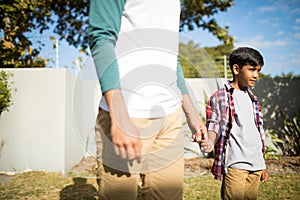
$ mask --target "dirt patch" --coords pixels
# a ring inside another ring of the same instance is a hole
[[[269,174],[291,174],[300,173],[300,156],[282,156],[277,159],[274,158],[266,160],[266,163]],[[207,175],[211,175],[211,169],[213,162],[213,158],[202,158],[198,157],[200,158],[185,159],[185,177],[193,177]],[[73,167],[70,171],[70,173],[77,175],[91,173],[95,172],[96,166],[96,159],[93,157],[84,157],[80,162],[80,163]]]
[[[97,168],[96,158],[91,156],[87,157],[83,157],[81,161],[70,170],[69,169],[68,174],[74,175],[77,176],[83,176],[81,175],[88,176],[94,176],[96,168]]]
[[[0,184],[4,183],[8,181],[16,175],[14,174],[12,174],[0,173]]]
[[[270,159],[266,160],[266,163],[268,171],[271,174],[291,174],[300,173],[300,156],[282,156],[277,159]]]
[[[291,174],[300,173],[300,157],[298,156],[282,156],[277,159],[274,159],[274,158],[266,160],[267,169],[269,174]],[[213,161],[213,159],[205,158],[195,158],[191,159],[186,159],[185,162],[185,175],[189,177],[192,177],[202,175],[210,175],[211,173],[210,171],[212,167]]]
[[[277,159],[270,159],[266,160],[266,163],[269,174],[293,174],[300,173],[300,156],[282,156]],[[185,167],[184,171],[185,177],[191,177],[204,176],[211,175],[211,169],[213,162],[213,158],[193,158],[191,159],[185,159]],[[91,177],[95,177],[96,161],[95,157],[85,157],[67,173],[69,174],[67,175],[78,176]],[[13,174],[0,173],[0,184],[4,183],[10,180],[15,175]]]

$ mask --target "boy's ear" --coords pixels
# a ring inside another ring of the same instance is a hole
[[[240,68],[239,67],[237,64],[234,64],[233,67],[233,71],[234,75],[238,75],[239,73]]]

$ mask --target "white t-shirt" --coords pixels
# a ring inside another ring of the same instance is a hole
[[[176,111],[181,105],[182,95],[177,85],[177,76],[179,37],[180,5],[180,1],[170,0],[127,0],[123,12],[120,31],[117,42],[115,51],[119,66],[120,82],[125,103],[130,117],[145,118],[154,118],[166,116]],[[100,103],[101,108],[108,110],[108,107],[103,97]]]
[[[255,171],[259,170],[266,169],[265,162],[263,157],[262,148],[262,143],[259,132],[255,124],[255,119],[252,101],[247,91],[243,91],[235,89],[233,93],[234,105],[235,111],[234,120],[230,136],[227,142],[225,157],[225,173],[228,167],[247,170],[251,171]]]

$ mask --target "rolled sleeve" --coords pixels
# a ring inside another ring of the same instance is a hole
[[[207,130],[214,131],[219,137],[220,133],[220,115],[219,113],[218,106],[214,97],[211,97],[206,108],[206,122]]]

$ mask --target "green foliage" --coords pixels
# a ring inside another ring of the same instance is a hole
[[[224,55],[228,57],[234,47],[231,45],[221,45],[214,47],[208,47],[202,48],[197,44],[190,40],[187,44],[181,43],[180,45],[180,49],[179,51],[181,63],[185,77],[188,78],[209,78],[224,77],[224,58],[223,60]],[[227,62],[228,78],[232,77],[231,76],[230,67]],[[219,59],[221,56],[221,63]],[[228,63],[228,58],[227,61]]]
[[[208,59],[206,52],[201,49],[198,44],[196,44],[191,41],[190,40],[187,44],[181,43],[180,42],[179,50],[180,60],[185,78],[197,78],[202,77],[201,75],[200,66],[204,61],[205,60],[209,60],[204,58],[207,57]]]
[[[86,49],[88,44],[87,30],[88,0],[78,0],[66,1],[58,0],[54,1],[20,0],[1,0],[0,9],[0,29],[4,34],[0,42],[0,66],[12,68],[15,67],[44,67],[46,63],[45,59],[39,56],[40,51],[44,45],[42,41],[39,41],[35,44],[36,48],[33,48],[32,38],[35,38],[28,35],[31,33],[37,33],[42,34],[44,31],[49,29],[51,25],[55,24],[54,32],[60,35],[60,40],[64,39],[71,45],[76,46],[81,45],[82,49]]]
[[[264,74],[260,72],[259,76],[260,80],[262,78],[271,78],[271,75],[267,74]]]
[[[208,53],[213,60],[218,70],[222,77],[224,77],[224,64],[226,65],[226,71],[227,77],[228,79],[232,78],[232,75],[229,64],[229,56],[231,53],[233,49],[233,45],[231,44],[227,45],[223,44],[215,47],[206,47],[204,48]],[[227,63],[224,63],[225,61]],[[225,60],[224,58],[225,56]]]
[[[49,9],[45,9],[44,5],[45,1],[23,0],[2,0],[0,6],[0,30],[4,33],[1,39],[0,44],[0,67],[43,67],[45,64],[45,60],[38,56],[40,49],[38,48],[32,48],[32,43],[26,33],[34,32],[39,29],[41,34],[43,30],[49,28],[45,25],[50,19],[51,15]]]
[[[11,93],[12,85],[9,81],[9,79],[12,75],[13,74],[4,71],[0,71],[0,116],[3,111],[8,111],[10,106],[12,105],[12,95]]]
[[[298,113],[293,116],[295,117],[290,118],[283,112],[279,109],[278,108],[278,112],[279,112],[281,116],[283,121],[284,127],[280,128],[277,135],[281,137],[284,142],[284,150],[285,154],[291,155],[295,155],[299,156],[300,154],[300,116],[298,111]]]
[[[227,79],[232,79],[232,73],[230,69],[229,62],[229,56],[234,48],[232,44],[223,44],[213,47],[206,47],[202,48],[197,44],[192,41],[185,43],[180,43],[179,53],[180,57],[181,64],[183,69],[184,75],[187,78],[225,78],[224,67],[226,63],[226,69]],[[269,77],[271,76],[260,73],[261,78]]]
[[[87,52],[88,44],[88,18],[89,0],[44,0],[40,1],[34,0],[0,0],[0,29],[4,34],[0,42],[0,66],[5,67],[45,67],[46,60],[38,56],[43,46],[43,41],[38,41],[37,47],[33,49],[32,37],[29,36],[30,33],[37,33],[41,34],[52,26],[54,27],[54,32],[60,36],[59,40],[66,40],[69,45],[80,48],[82,52]],[[233,0],[222,1],[216,0],[211,1],[187,0],[183,1],[181,20],[181,30],[185,29],[192,30],[195,28],[202,28],[209,31],[215,36],[226,44],[233,44],[233,37],[228,35],[228,27],[224,28],[220,27],[212,16],[220,12],[223,12],[233,5]]]
[[[280,75],[276,75],[275,78],[291,78],[289,79],[295,78],[299,78],[300,76],[300,75],[296,75],[292,72],[287,72],[289,73],[283,73]]]
[[[266,149],[264,156],[265,160],[268,160],[269,158],[273,158],[277,160],[279,159],[279,158],[278,154],[276,150],[272,148],[267,146]]]
[[[89,0],[52,0],[49,4],[49,9],[57,16],[57,20],[55,22],[55,26],[54,33],[56,33],[60,36],[60,40],[64,39],[71,45],[75,47],[80,47],[81,51],[85,51],[88,47],[88,22],[89,4]]]
[[[181,11],[181,30],[185,28],[189,30],[193,30],[195,28],[201,28],[210,32],[220,40],[224,42],[224,44],[229,45],[233,45],[234,38],[228,34],[228,27],[223,28],[218,25],[216,21],[212,16],[220,12],[225,12],[230,7],[235,4],[233,0],[183,0],[184,4]]]

